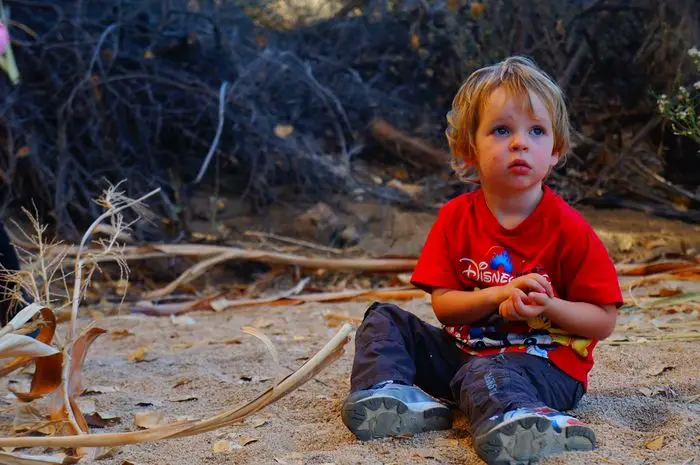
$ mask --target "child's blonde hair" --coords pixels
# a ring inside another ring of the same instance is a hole
[[[452,155],[452,167],[463,180],[474,180],[469,178],[469,172],[476,160],[476,133],[484,107],[491,93],[499,87],[503,87],[509,96],[522,99],[528,110],[533,111],[529,95],[529,91],[537,95],[548,108],[553,125],[554,145],[553,151],[558,153],[562,161],[570,148],[570,124],[563,93],[556,83],[531,60],[520,56],[513,56],[501,62],[478,70],[472,73],[462,85],[453,100],[452,109],[447,115],[448,126],[446,134]]]

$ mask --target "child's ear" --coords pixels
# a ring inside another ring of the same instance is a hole
[[[552,153],[552,156],[550,162],[550,166],[552,167],[556,165],[559,161],[559,152],[556,151]]]

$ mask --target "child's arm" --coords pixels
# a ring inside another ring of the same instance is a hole
[[[617,309],[615,305],[606,305],[600,306],[584,302],[572,302],[557,298],[550,298],[541,294],[531,293],[529,297],[537,303],[538,299],[549,302],[545,307],[543,314],[559,327],[570,333],[592,339],[601,340],[610,336],[615,328],[617,316]]]
[[[617,317],[617,307],[612,304],[600,306],[584,302],[573,302],[558,298],[552,298],[545,294],[537,292],[527,294],[529,301],[527,305],[520,296],[513,292],[499,309],[502,316],[509,319],[525,320],[541,314],[546,317],[560,328],[570,333],[587,338],[599,340],[607,338],[614,330]]]
[[[482,290],[468,291],[461,291],[441,288],[435,289],[432,293],[432,307],[437,318],[443,325],[450,326],[472,323],[481,319],[496,311],[502,300],[502,286],[486,288]]]
[[[546,278],[539,274],[534,273],[522,276],[511,281],[506,285],[489,287],[484,289],[472,291],[463,291],[441,288],[432,291],[432,304],[435,315],[441,323],[448,326],[473,323],[497,311],[502,302],[508,298],[514,290],[540,292],[546,296],[553,296],[552,286]]]

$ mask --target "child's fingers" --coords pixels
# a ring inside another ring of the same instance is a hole
[[[532,302],[533,303],[537,305],[546,305],[550,299],[549,295],[547,294],[535,292],[528,293],[528,297]]]
[[[523,301],[526,296],[522,290],[518,289],[514,289],[511,296],[512,305],[514,310],[519,316],[523,313],[525,305]]]
[[[548,295],[548,296],[553,297],[553,289],[551,284],[543,275],[533,273],[532,276],[538,283],[542,288],[536,292],[541,292]]]

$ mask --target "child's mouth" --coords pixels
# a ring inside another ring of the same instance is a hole
[[[508,165],[508,169],[511,173],[521,175],[527,174],[532,170],[529,164],[523,160],[515,160]]]

